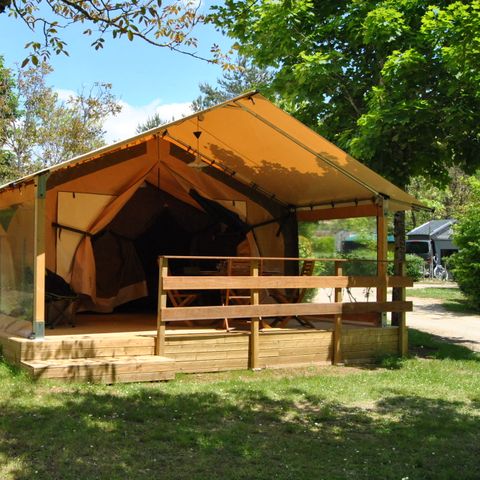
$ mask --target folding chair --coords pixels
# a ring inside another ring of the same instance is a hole
[[[187,292],[175,290],[167,290],[167,296],[171,303],[173,307],[186,307],[190,305],[198,299],[200,295],[196,293]],[[186,326],[195,326],[193,321],[185,321]]]
[[[45,287],[46,291],[45,296],[45,323],[47,327],[52,329],[61,324],[67,324],[73,327],[75,326],[75,316],[78,305],[79,297],[71,288],[63,278],[47,269],[45,281]]]

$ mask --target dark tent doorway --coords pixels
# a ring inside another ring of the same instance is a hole
[[[111,308],[101,310],[107,313],[111,311],[156,311],[158,295],[158,265],[157,260],[160,255],[236,256],[238,245],[244,241],[249,227],[234,213],[214,201],[205,198],[193,190],[190,192],[194,206],[180,200],[150,184],[145,182],[119,212],[106,228],[93,237],[92,242],[95,259],[97,297],[104,299],[112,299]],[[216,262],[204,262],[195,265],[190,261],[177,260],[170,262],[171,274],[181,274],[187,271],[201,273],[201,269],[210,270],[217,267]],[[99,311],[99,310],[86,299],[85,309]]]

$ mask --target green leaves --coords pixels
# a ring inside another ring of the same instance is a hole
[[[472,177],[471,184],[473,192],[471,202],[464,213],[460,218],[458,223],[454,228],[454,239],[460,250],[452,257],[453,271],[460,288],[474,306],[480,307],[480,211],[478,207],[480,203],[480,180]]]
[[[372,44],[376,46],[383,43],[390,44],[403,36],[410,29],[405,22],[403,13],[392,7],[379,6],[368,13],[362,25],[363,41],[368,45]]]
[[[247,0],[226,0],[222,6],[215,7],[211,20],[239,42],[240,53],[252,58],[257,65],[273,68],[275,73],[270,90],[274,99],[281,98],[280,103],[298,118],[399,185],[404,186],[413,176],[421,174],[444,183],[448,181],[448,168],[454,164],[471,171],[480,166],[480,0],[450,3],[419,0],[350,0],[343,2],[332,0],[304,0],[293,2],[266,0],[251,2]]]
[[[96,83],[88,90],[80,92],[64,101],[59,100],[57,93],[45,83],[52,69],[45,63],[39,63],[38,66],[17,72],[16,81],[10,77],[8,88],[0,91],[0,161],[6,158],[2,153],[3,148],[11,153],[8,159],[9,172],[0,167],[0,176],[3,180],[11,179],[68,159],[99,147],[103,144],[103,122],[107,116],[114,115],[120,111],[120,107],[111,92],[111,84]],[[10,97],[11,101],[10,109],[2,108],[2,100]],[[3,75],[0,68],[0,80]]]

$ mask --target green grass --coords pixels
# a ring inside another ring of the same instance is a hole
[[[431,287],[433,288],[407,289],[407,297],[430,298],[443,300],[442,304],[445,309],[453,313],[470,314],[479,314],[478,309],[471,305],[460,289],[452,287],[438,288]]]
[[[1,480],[46,479],[274,479],[479,479],[480,472],[480,358],[465,348],[443,343],[426,334],[411,331],[411,348],[416,356],[405,360],[386,358],[373,367],[331,367],[276,371],[242,372],[180,376],[170,383],[117,385],[111,386],[32,382],[19,372],[0,362],[0,476]]]
[[[438,288],[433,287],[429,288],[421,288],[415,289],[411,288],[407,289],[407,296],[411,297],[424,298],[432,298],[451,301],[455,301],[466,300],[466,299],[462,292],[457,288],[450,287],[442,288]]]

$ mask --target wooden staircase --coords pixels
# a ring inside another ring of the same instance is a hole
[[[59,337],[47,337],[43,342],[25,342],[21,346],[18,359],[21,366],[35,379],[52,379],[108,383],[122,383],[169,380],[175,377],[176,368],[174,359],[154,355],[154,337],[147,335],[120,335],[102,335]]]

